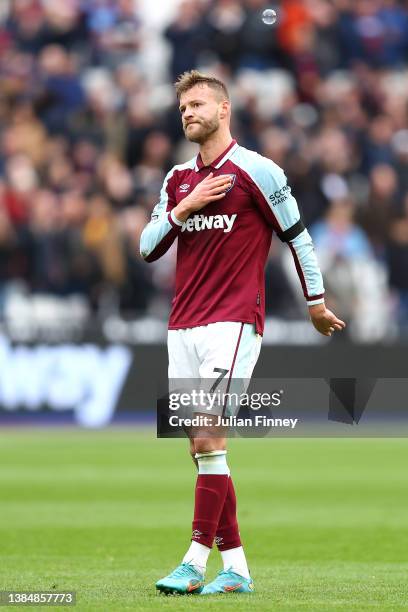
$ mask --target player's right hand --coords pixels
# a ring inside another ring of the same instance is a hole
[[[312,322],[317,331],[326,336],[331,336],[336,331],[342,331],[346,326],[345,322],[337,318],[333,312],[326,308],[324,304],[319,304],[317,305],[309,306],[309,313]]]
[[[179,221],[185,221],[192,212],[199,210],[203,208],[210,203],[218,200],[224,197],[232,183],[232,179],[230,175],[213,176],[213,172],[210,172],[208,176],[201,181],[193,190],[190,194],[183,199],[174,209],[174,213]]]

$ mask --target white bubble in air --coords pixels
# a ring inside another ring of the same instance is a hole
[[[262,14],[262,20],[264,24],[268,25],[272,25],[276,22],[277,18],[277,14],[275,10],[273,9],[265,9]]]

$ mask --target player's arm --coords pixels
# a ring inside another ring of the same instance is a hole
[[[257,192],[263,196],[257,199],[265,215],[275,230],[281,241],[286,242],[291,250],[313,325],[320,333],[329,336],[336,330],[340,330],[345,327],[345,323],[339,319],[329,310],[325,307],[324,298],[324,288],[322,276],[315,253],[311,236],[301,220],[298,205],[290,190],[284,172],[275,164],[262,157],[263,161],[260,185],[257,185]]]
[[[174,199],[173,178],[174,168],[166,176],[160,194],[160,199],[154,208],[151,215],[151,219],[142,232],[140,240],[140,252],[145,261],[150,263],[156,260],[166,253],[176,238],[183,224],[175,218],[172,212],[176,203]]]
[[[309,310],[309,314],[314,327],[321,333],[327,336],[331,336],[334,331],[344,329],[345,323],[336,317],[330,310],[326,308],[324,301],[324,291],[323,280],[314,249],[313,243],[310,234],[301,221],[298,221],[293,227],[278,234],[281,239],[288,244],[292,252],[293,257]],[[291,196],[295,203],[297,208],[296,200]],[[296,237],[291,237],[296,233]]]

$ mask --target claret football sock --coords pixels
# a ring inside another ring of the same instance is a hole
[[[240,547],[241,543],[236,512],[236,496],[232,478],[229,476],[227,494],[221,514],[216,533],[215,543],[220,551],[232,549]]]
[[[226,451],[213,451],[206,453],[197,453],[196,457],[198,461],[199,471],[197,478],[195,493],[195,500],[194,517],[192,525],[192,540],[210,549],[212,547],[220,517],[224,504],[228,488],[229,471],[226,459]]]
[[[215,541],[221,553],[225,571],[233,567],[233,571],[249,579],[249,572],[244,552],[241,543],[236,513],[236,497],[232,479],[229,476],[227,494],[216,532],[216,536]]]

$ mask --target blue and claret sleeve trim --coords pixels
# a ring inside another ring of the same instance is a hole
[[[311,237],[307,229],[304,229],[300,234],[293,239],[288,241],[302,287],[304,295],[307,301],[308,305],[314,305],[324,302],[324,289],[322,275],[318,264]]]

